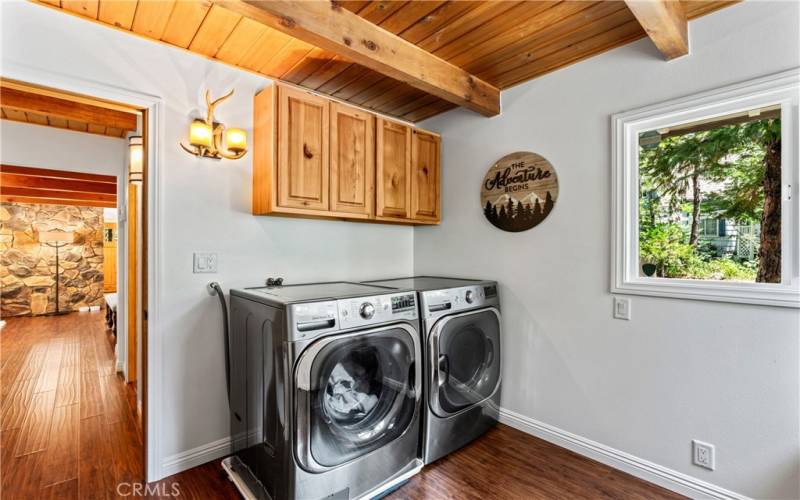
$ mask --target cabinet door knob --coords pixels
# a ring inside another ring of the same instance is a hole
[[[306,158],[309,159],[313,158],[313,154],[308,147],[304,142],[303,147],[303,153]]]

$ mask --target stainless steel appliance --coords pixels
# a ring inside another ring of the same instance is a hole
[[[419,471],[423,462],[418,458],[422,384],[421,349],[416,293],[348,282],[337,282],[231,290],[230,362],[230,398],[234,454],[223,463],[246,497],[281,499],[338,499],[367,498],[378,495]]]
[[[423,433],[421,455],[426,465],[467,444],[495,425],[498,419],[501,384],[500,311],[497,282],[422,276],[368,282],[367,284],[417,290],[419,297],[419,306],[422,323],[425,368]]]

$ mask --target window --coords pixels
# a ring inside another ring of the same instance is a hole
[[[800,307],[797,186],[800,175],[798,164],[798,95],[800,78],[797,70],[613,116],[613,227],[614,249],[612,292]]]
[[[701,219],[700,224],[701,222],[700,236],[705,237],[717,237],[724,236],[724,232],[720,232],[720,227],[725,225],[725,220],[715,219],[707,219]],[[641,248],[641,238],[642,238],[640,233],[640,250]]]

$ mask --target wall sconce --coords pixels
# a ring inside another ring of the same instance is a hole
[[[141,184],[143,181],[143,156],[144,152],[143,147],[143,140],[142,136],[131,136],[129,139],[129,182],[133,184]]]
[[[234,94],[232,89],[228,94],[211,102],[210,91],[206,91],[205,97],[208,108],[206,120],[196,119],[191,123],[189,132],[191,148],[180,144],[183,149],[193,155],[217,159],[238,159],[246,155],[247,137],[245,130],[234,128],[226,129],[225,124],[213,121],[213,114],[215,107]],[[225,136],[225,150],[223,150],[223,132]]]

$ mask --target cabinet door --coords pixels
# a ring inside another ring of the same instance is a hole
[[[331,212],[344,212],[349,215],[368,217],[374,214],[374,150],[375,146],[374,123],[374,116],[366,112],[338,103],[331,103],[330,187]]]
[[[279,87],[278,170],[278,205],[284,207],[317,210],[328,210],[329,206],[329,102],[324,98],[291,88]]]
[[[377,163],[376,174],[377,202],[376,213],[377,217],[408,219],[410,215],[411,181],[411,131],[409,127],[398,123],[379,118],[377,136]]]
[[[420,130],[413,130],[412,136],[411,163],[412,178],[411,195],[412,208],[411,217],[415,219],[429,221],[439,221],[440,165],[440,136]]]

